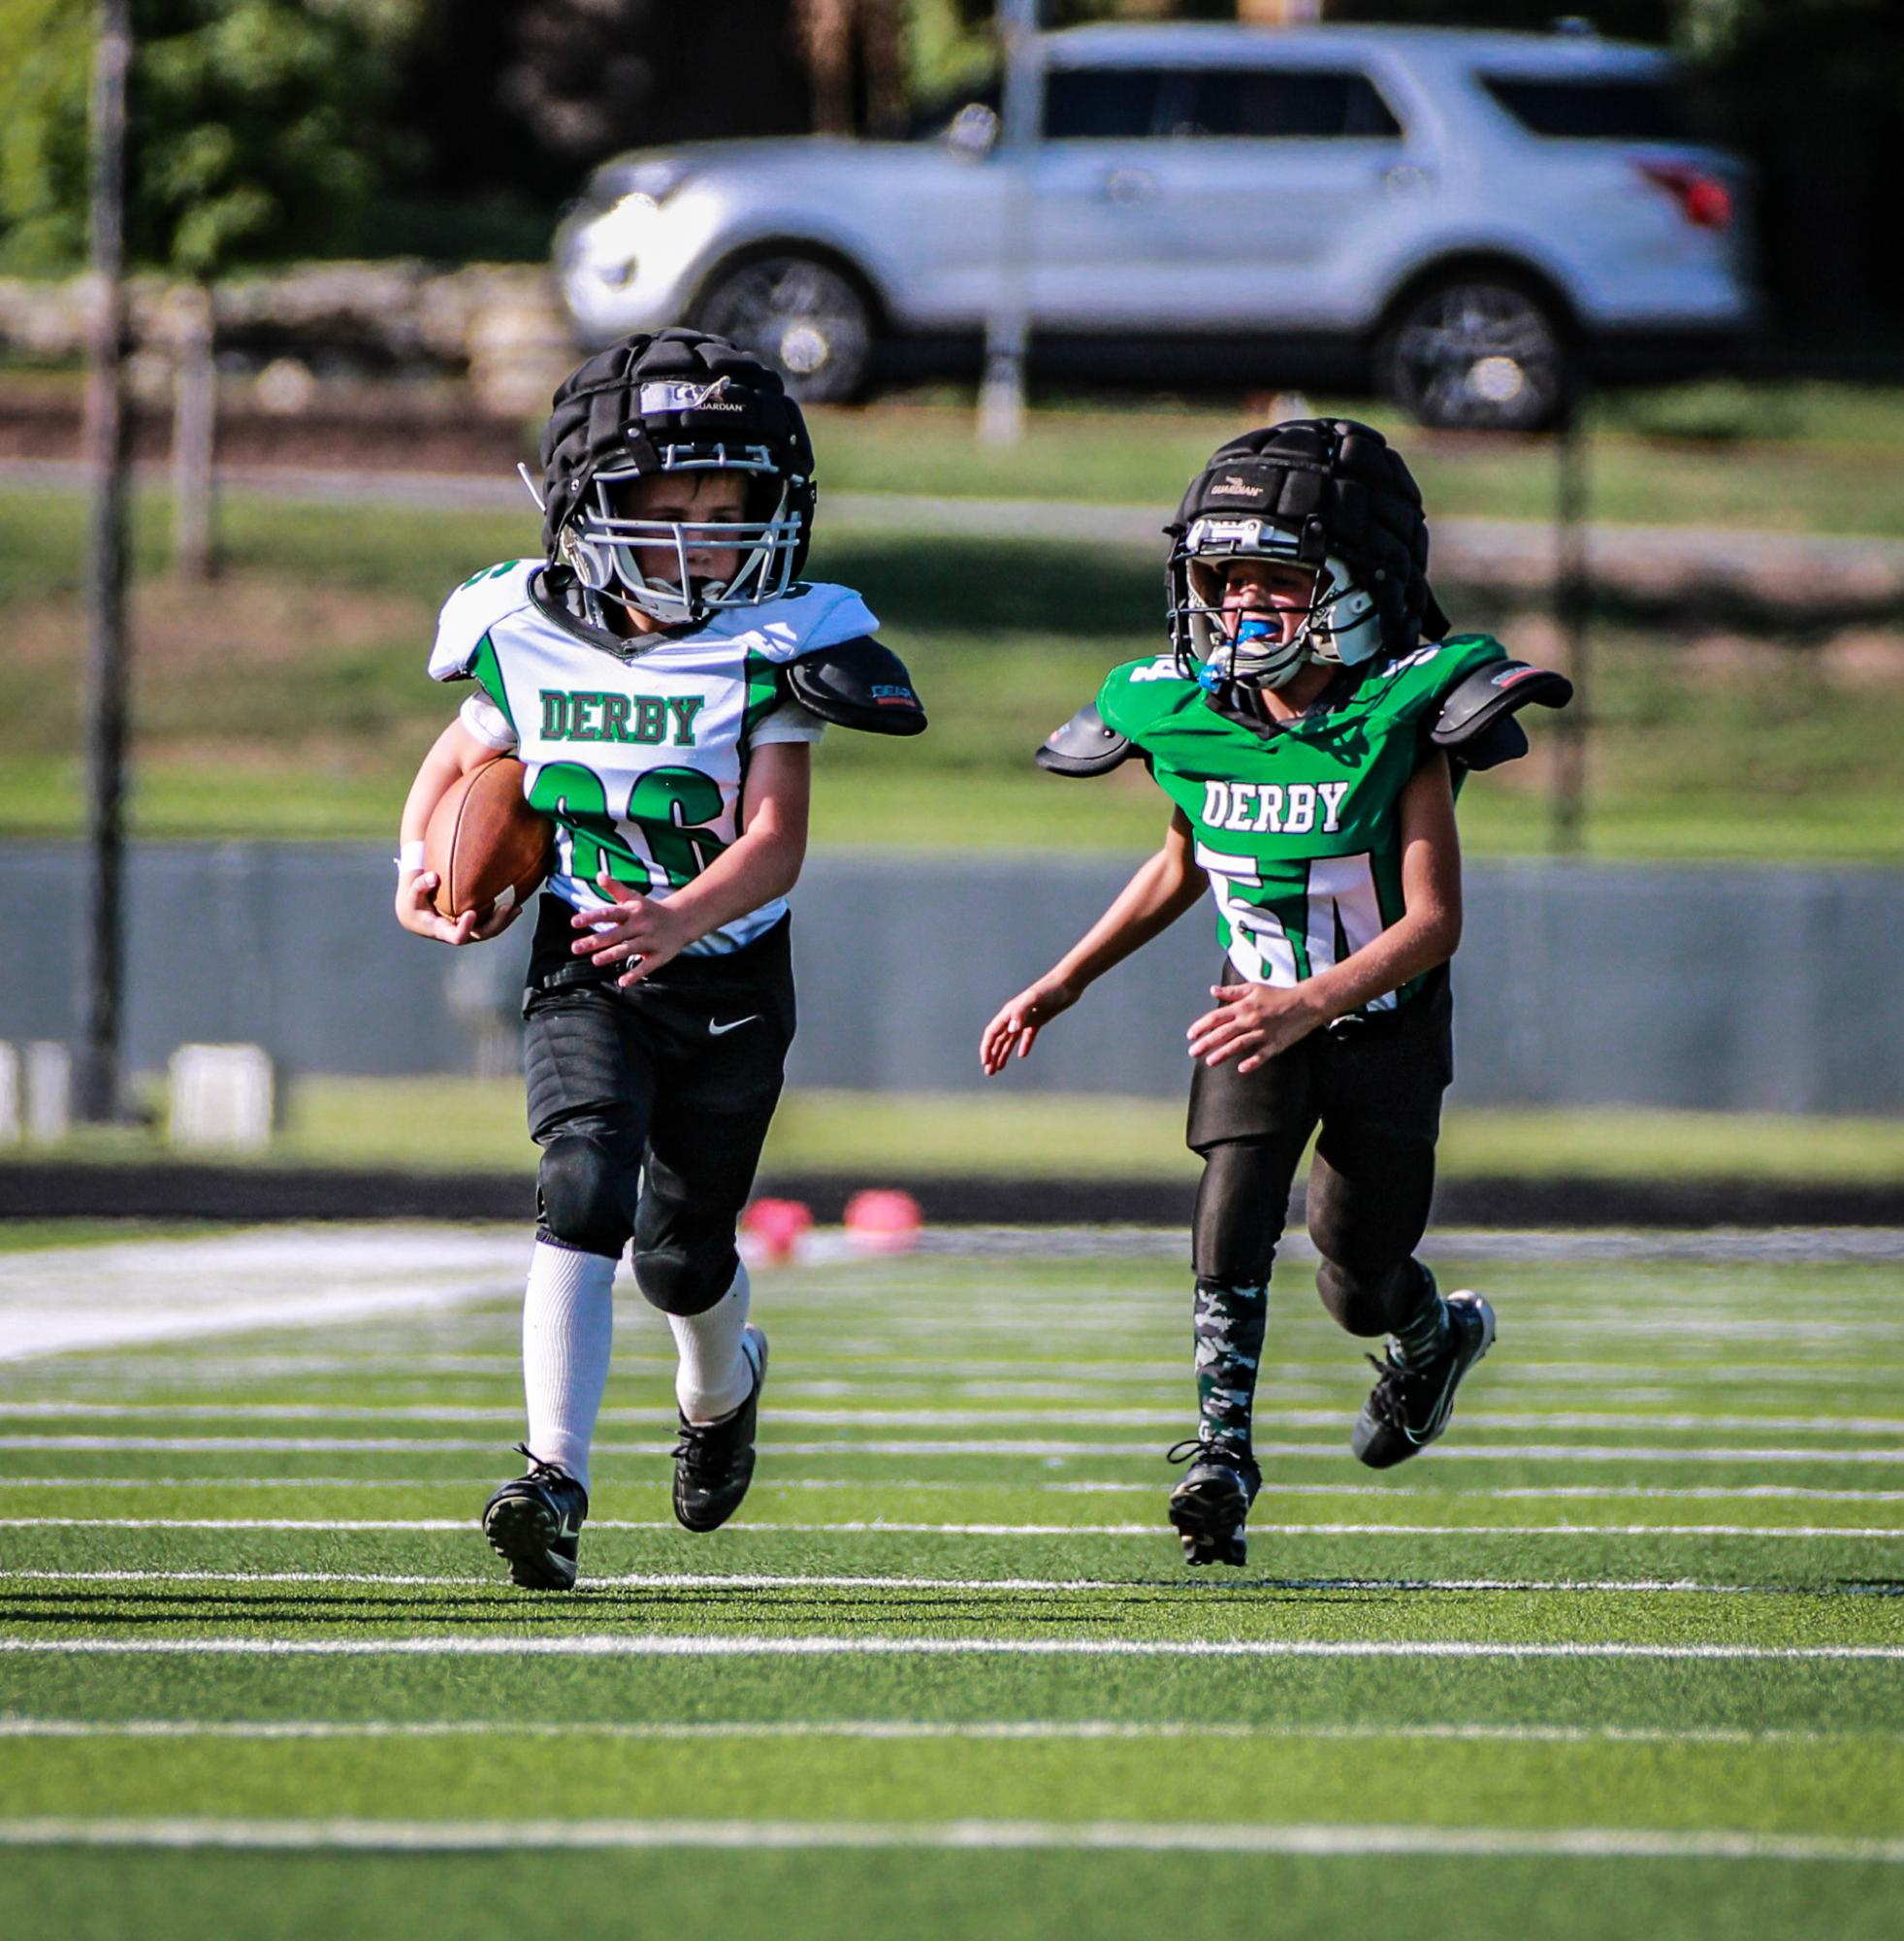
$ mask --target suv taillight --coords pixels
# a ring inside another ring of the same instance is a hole
[[[1673,197],[1686,220],[1694,227],[1723,231],[1730,226],[1733,215],[1733,196],[1725,181],[1692,164],[1642,160],[1634,165],[1642,177]]]

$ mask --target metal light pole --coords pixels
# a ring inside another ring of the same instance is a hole
[[[81,1120],[102,1121],[118,1116],[123,914],[121,880],[127,651],[125,618],[126,418],[122,365],[125,319],[123,227],[127,77],[131,55],[130,0],[99,0],[92,98],[90,231],[93,290],[84,415],[84,454],[91,497],[83,588],[87,630],[85,718],[86,834],[80,990],[80,1043],[75,1077],[75,1109]]]
[[[1007,170],[1000,214],[1000,269],[998,300],[986,321],[984,372],[979,404],[979,435],[987,443],[1015,443],[1022,437],[1025,411],[1025,369],[1029,332],[1030,183],[1027,178],[1035,141],[1039,86],[1034,45],[1040,0],[998,0],[997,23],[1004,60],[999,139],[1002,166]]]

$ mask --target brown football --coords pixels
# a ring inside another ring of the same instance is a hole
[[[531,808],[524,797],[525,766],[517,758],[501,757],[484,763],[459,780],[438,802],[426,828],[424,867],[439,878],[433,901],[438,913],[451,921],[470,910],[486,916],[498,905],[520,901],[531,895],[548,874],[555,828],[553,821]]]

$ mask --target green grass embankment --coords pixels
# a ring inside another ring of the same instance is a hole
[[[868,1184],[937,1175],[1066,1179],[1193,1176],[1197,1162],[1182,1145],[1183,1107],[1174,1100],[1081,1095],[886,1094],[813,1088],[786,1093],[766,1148],[765,1172],[833,1173]],[[1675,1181],[1744,1180],[1796,1183],[1904,1184],[1904,1120],[1609,1109],[1556,1112],[1455,1107],[1446,1116],[1438,1161],[1441,1177]],[[310,1076],[289,1089],[283,1127],[263,1158],[273,1164],[447,1171],[531,1168],[535,1152],[526,1134],[521,1082],[507,1078],[365,1079]],[[81,1130],[58,1147],[16,1147],[16,1155],[39,1160],[133,1161],[170,1156],[158,1131]]]

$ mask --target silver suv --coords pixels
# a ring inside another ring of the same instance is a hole
[[[1542,36],[1421,28],[1096,25],[1037,38],[1037,130],[1025,143],[1003,141],[993,112],[972,103],[938,135],[905,143],[804,138],[706,143],[637,152],[603,165],[563,223],[555,246],[560,282],[579,337],[592,343],[683,320],[730,336],[776,363],[805,400],[844,399],[861,389],[881,353],[931,357],[975,340],[994,309],[1021,295],[1039,355],[1064,351],[1073,365],[1128,365],[1132,352],[1191,346],[1196,371],[1264,384],[1371,381],[1425,423],[1533,429],[1555,416],[1570,360],[1602,378],[1657,379],[1713,367],[1738,346],[1754,318],[1737,160],[1693,138],[1676,68],[1662,52],[1573,32]]]

